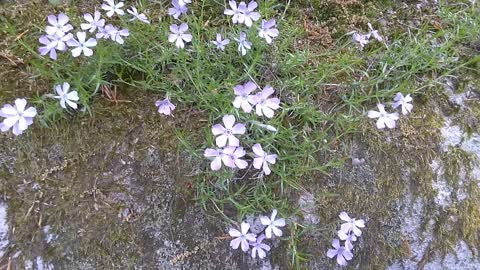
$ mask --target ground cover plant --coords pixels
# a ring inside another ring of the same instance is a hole
[[[4,79],[20,64],[36,83],[35,90],[16,88],[11,82],[0,88],[2,140],[20,141],[71,122],[94,118],[98,110],[115,110],[116,106],[140,107],[156,121],[178,121],[167,140],[174,141],[176,152],[186,152],[201,167],[191,177],[192,200],[216,218],[224,230],[216,235],[239,256],[250,257],[256,264],[271,257],[285,268],[302,269],[333,268],[337,265],[367,269],[383,269],[412,252],[403,242],[398,227],[391,236],[385,233],[385,224],[396,217],[395,204],[404,197],[404,191],[414,186],[416,196],[434,202],[436,191],[432,188],[431,157],[439,154],[434,146],[440,143],[437,130],[442,126],[439,114],[450,102],[442,93],[446,79],[478,75],[478,51],[475,47],[480,31],[477,1],[430,3],[424,0],[403,10],[398,3],[379,1],[218,1],[123,1],[107,0],[45,6],[28,25],[22,24],[17,17],[26,19],[37,2],[2,4],[2,59],[11,63],[1,70]],[[457,239],[465,239],[471,247],[479,247],[480,202],[472,195],[468,199],[441,212],[457,214],[456,233],[447,233],[448,220],[437,221],[436,233],[439,237],[428,246],[433,251],[448,252]],[[29,199],[14,203],[21,219],[15,219],[17,246],[11,249],[10,261],[24,262],[14,252],[25,248],[37,233],[21,223],[42,224],[41,218],[31,216]],[[377,164],[376,182],[353,183],[338,176],[347,167],[361,166],[365,163]],[[463,128],[473,133],[479,133],[478,122],[461,120],[478,117],[478,109],[467,109],[459,119]],[[8,179],[15,173],[2,173],[2,192],[8,200],[14,200],[18,183]],[[441,157],[455,169],[461,159],[470,160],[470,156],[455,152]],[[417,178],[411,184],[400,178],[406,166]],[[313,197],[313,211],[298,206],[306,195]],[[118,268],[130,266],[126,262],[113,260],[99,266]],[[350,149],[357,140],[369,150],[357,155]],[[193,129],[183,119],[202,118]],[[143,129],[153,130],[157,125],[144,121]],[[319,218],[318,222],[307,222],[309,213]],[[134,105],[144,95],[150,100]],[[473,184],[469,187],[473,195],[479,189]],[[397,165],[381,161],[403,160]],[[413,21],[419,14],[429,15]],[[347,223],[340,225],[339,218]]]

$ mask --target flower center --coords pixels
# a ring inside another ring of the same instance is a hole
[[[234,132],[230,129],[226,129],[225,134],[227,136],[231,136],[233,133]]]

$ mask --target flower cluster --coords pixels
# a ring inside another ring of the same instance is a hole
[[[92,48],[96,47],[98,39],[110,39],[120,44],[124,43],[124,37],[130,36],[128,29],[121,29],[116,27],[111,24],[107,24],[100,12],[96,10],[93,15],[89,13],[84,14],[83,17],[86,22],[80,24],[81,31],[76,32],[75,36],[69,32],[75,28],[69,22],[69,17],[61,12],[58,16],[50,15],[47,17],[49,24],[45,29],[46,35],[42,35],[38,41],[43,45],[39,49],[39,53],[43,55],[49,54],[50,59],[57,60],[57,51],[67,52],[67,46],[72,48],[71,53],[73,57],[77,57],[82,54],[87,57],[92,56],[93,52]],[[126,13],[121,9],[125,6],[123,2],[116,3],[114,0],[105,0],[101,7],[106,12],[106,16],[110,18],[115,15],[123,16]],[[138,12],[137,8],[133,6],[126,11],[133,16],[129,21],[133,21],[137,20],[149,24],[149,22],[146,15]],[[87,32],[91,35],[95,35],[95,37],[87,37]]]
[[[184,48],[186,43],[192,42],[192,35],[188,31],[189,27],[187,23],[181,23],[180,25],[174,24],[170,24],[170,33],[168,37],[168,41],[175,44],[176,48]],[[172,0],[173,7],[169,9],[168,14],[174,18],[178,20],[181,15],[187,13],[188,9],[187,4],[191,3],[191,0]]]
[[[280,228],[286,225],[285,219],[281,218],[277,219],[276,217],[278,213],[274,208],[270,217],[262,216],[259,217],[260,222],[263,226],[262,230],[257,234],[250,232],[251,225],[245,221],[241,223],[240,227],[240,231],[236,229],[230,228],[229,231],[229,235],[234,238],[230,243],[230,247],[233,249],[237,249],[241,246],[242,251],[247,252],[251,249],[251,254],[252,258],[256,258],[257,256],[261,259],[266,258],[266,252],[271,250],[269,245],[262,243],[265,238],[270,239],[275,236],[280,237],[282,236],[282,231]]]
[[[223,115],[223,125],[219,124],[215,124],[212,128],[212,132],[215,137],[216,146],[220,148],[215,149],[209,148],[205,150],[204,156],[212,160],[210,166],[213,171],[221,170],[222,164],[230,168],[235,168],[244,169],[248,167],[247,161],[243,159],[247,153],[240,145],[240,141],[236,136],[246,134],[246,126],[242,123],[236,123],[236,118],[232,115]],[[266,86],[263,91],[253,94],[251,93],[257,89],[257,85],[250,81],[242,85],[235,85],[234,90],[236,97],[232,103],[235,108],[242,108],[244,112],[250,113],[255,105],[257,115],[272,118],[274,115],[274,111],[280,107],[280,100],[277,98],[269,98],[275,92],[272,87]],[[261,169],[265,175],[271,175],[270,165],[276,164],[277,155],[265,152],[261,144],[257,143],[252,146],[253,167],[260,170]],[[255,124],[271,131],[277,131],[273,126],[263,124],[255,121]]]
[[[372,110],[368,111],[368,118],[378,118],[376,125],[378,129],[383,129],[386,127],[392,129],[396,127],[396,122],[399,118],[399,114],[397,112],[391,113],[386,113],[384,104],[377,104],[379,111]],[[407,96],[403,96],[399,91],[394,98],[394,102],[392,105],[393,110],[398,107],[401,107],[403,115],[407,115],[411,112],[413,108],[413,104],[410,104],[413,100],[409,93]]]
[[[372,37],[378,41],[381,42],[383,41],[383,37],[378,33],[378,30],[374,30],[371,24],[372,23],[368,23],[368,26],[370,30],[370,32],[365,34],[360,34],[356,32],[353,33],[352,37],[353,41],[359,45],[362,50],[370,41],[370,40]]]
[[[225,9],[224,14],[228,16],[232,16],[232,22],[235,24],[243,24],[248,28],[252,27],[254,22],[258,21],[261,17],[260,13],[255,11],[258,6],[257,2],[253,0],[246,4],[246,2],[242,1],[238,4],[233,0],[229,1],[230,9]],[[279,31],[275,28],[276,24],[276,19],[271,19],[269,20],[262,20],[261,26],[258,33],[260,37],[265,39],[268,44],[271,44],[275,38],[279,35]],[[247,34],[243,31],[239,33],[239,38],[234,38],[238,43],[238,51],[244,56],[252,47],[252,43],[247,38]],[[221,35],[217,33],[217,40],[212,42],[218,46],[216,47],[222,50],[229,42],[228,38],[222,43]]]
[[[354,218],[350,218],[346,212],[342,212],[339,216],[341,220],[346,221],[341,226],[340,230],[337,233],[339,239],[334,239],[332,242],[333,249],[329,249],[327,252],[327,256],[330,258],[336,257],[337,263],[343,266],[347,265],[347,261],[351,260],[353,257],[353,244],[362,233],[360,229],[365,227],[365,221],[360,219],[358,221]],[[344,246],[340,246],[340,240],[345,241]]]

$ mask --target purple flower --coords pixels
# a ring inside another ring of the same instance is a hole
[[[267,175],[271,174],[271,170],[269,167],[269,163],[271,164],[275,164],[276,162],[277,155],[275,154],[268,154],[263,150],[261,145],[257,143],[257,144],[253,145],[252,149],[255,155],[254,161],[253,162],[253,166],[257,169],[263,169],[263,172]],[[271,238],[269,237],[268,237],[268,233],[266,238]]]
[[[69,20],[69,17],[62,13],[58,14],[58,18],[54,15],[50,15],[46,18],[50,24],[48,27],[47,25],[45,30],[48,35],[52,36],[56,35],[59,37],[63,37],[65,34],[73,29],[73,26],[70,24],[68,24]]]
[[[64,82],[62,86],[58,85],[55,85],[55,90],[57,94],[57,96],[53,97],[60,100],[60,104],[62,108],[67,109],[66,104],[68,104],[71,108],[76,109],[78,107],[76,103],[79,99],[79,97],[77,91],[72,91],[69,93],[70,86],[68,82]]]
[[[254,100],[253,100],[256,105],[256,114],[260,116],[264,115],[268,118],[272,118],[274,115],[274,110],[278,109],[279,108],[280,100],[277,98],[270,98],[268,97],[274,93],[274,89],[270,86],[266,86],[262,91],[256,94]]]
[[[88,13],[84,14],[84,19],[89,23],[82,23],[81,25],[81,29],[84,30],[89,30],[90,33],[92,33],[96,31],[97,29],[102,28],[103,28],[105,24],[105,20],[103,19],[101,19],[101,14],[99,11],[95,11],[94,16]]]
[[[232,22],[236,24],[239,23],[243,23],[245,19],[245,12],[247,8],[246,4],[242,1],[237,7],[237,5],[236,1],[230,0],[229,3],[231,9],[225,9],[224,12],[225,15],[233,16],[232,18]]]
[[[223,147],[227,144],[227,140],[229,146],[239,146],[239,140],[235,136],[235,134],[243,134],[246,132],[246,128],[244,124],[239,123],[235,125],[235,117],[232,115],[224,115],[222,121],[223,119],[224,126],[217,124],[212,127],[212,132],[214,136],[219,136],[216,139],[216,145],[219,147]]]
[[[224,164],[228,167],[233,168],[245,169],[248,165],[248,164],[245,160],[239,159],[246,155],[246,153],[243,147],[228,146],[223,149],[223,153],[222,160]]]
[[[112,29],[116,29],[115,28],[113,25],[109,24],[104,27],[98,27],[98,31],[96,35],[96,38],[99,39],[109,39],[110,37],[110,33]]]
[[[396,124],[395,121],[399,119],[399,115],[397,112],[393,113],[388,113],[386,112],[383,104],[378,104],[377,106],[379,110],[378,112],[372,110],[368,111],[368,117],[371,118],[378,118],[376,125],[378,129],[383,129],[386,127],[391,128],[389,129],[395,128]]]
[[[252,258],[256,258],[257,253],[259,255],[257,256],[261,259],[263,259],[265,256],[266,258],[266,251],[270,251],[270,246],[267,245],[262,243],[262,242],[265,238],[265,234],[264,236],[263,234],[258,237],[257,238],[255,242],[250,242],[250,245],[252,246],[252,250],[251,253]]]
[[[268,44],[270,44],[272,43],[274,38],[276,38],[279,34],[279,33],[278,29],[274,28],[276,23],[275,19],[270,19],[272,20],[262,20],[262,26],[260,30],[259,28],[259,36],[265,39]]]
[[[165,98],[164,100],[160,101],[161,100],[156,101],[155,105],[158,107],[158,112],[161,114],[167,115],[171,115],[172,111],[177,107],[168,99],[170,98]]]
[[[231,41],[227,38],[223,40],[221,34],[218,34],[217,32],[216,39],[216,40],[210,42],[216,45],[217,49],[224,50],[226,45],[228,45],[230,42]]]
[[[332,247],[333,245],[334,249],[329,249],[327,252],[327,256],[330,258],[337,257],[336,259],[338,264],[342,266],[346,266],[347,265],[347,261],[351,260],[353,257],[353,255],[350,250],[346,249],[345,247],[341,247],[338,239],[334,239],[332,242]]]
[[[123,37],[125,37],[129,36],[129,30],[127,29],[123,29],[119,30],[119,29],[111,25],[107,25],[105,28],[108,33],[108,35],[112,41],[114,41],[120,44],[124,44],[124,40]]]
[[[91,38],[86,41],[86,33],[84,32],[77,32],[77,36],[78,40],[72,37],[67,43],[68,46],[77,48],[72,49],[72,55],[73,57],[77,57],[81,55],[82,53],[86,56],[88,57],[93,55],[93,51],[88,47],[94,47],[97,45],[97,41],[93,38]]]
[[[150,24],[146,15],[142,13],[140,15],[138,12],[136,8],[132,6],[131,8],[127,10],[128,13],[132,15],[133,15],[133,19],[132,17],[129,21],[139,20],[140,21],[147,24]]]
[[[286,223],[285,224],[285,219],[281,218],[280,219],[276,219],[277,211],[276,209],[273,209],[272,213],[270,218],[264,216],[260,217],[260,222],[261,220],[262,225],[267,226],[265,230],[265,234],[268,239],[272,238],[272,231],[275,236],[281,237],[282,235],[282,231],[277,227],[284,227]]]
[[[239,43],[238,47],[238,51],[241,52],[242,56],[246,55],[248,49],[249,51],[251,48],[252,43],[247,40],[246,37],[246,33],[241,31],[239,39],[234,39]]]
[[[257,85],[251,81],[250,81],[243,85],[236,85],[234,88],[234,92],[236,96],[235,100],[233,102],[234,107],[237,108],[242,108],[244,112],[250,113],[252,109],[252,105],[255,105],[256,100],[254,96],[253,96],[249,94],[257,89]]]
[[[106,11],[108,12],[106,14],[108,17],[112,17],[115,13],[119,15],[124,15],[124,11],[121,9],[124,5],[124,3],[123,2],[119,2],[117,5],[114,0],[104,0],[105,3],[102,4],[101,8]]]
[[[185,23],[183,23],[179,26],[175,24],[170,25],[170,29],[171,33],[168,38],[169,42],[174,43],[175,43],[176,47],[179,48],[184,48],[185,45],[184,42],[191,42],[192,38],[191,34],[187,33],[188,29],[188,25]]]
[[[210,166],[213,171],[219,171],[222,165],[223,151],[222,149],[213,149],[209,148],[205,150],[204,155],[206,157],[212,159]]]
[[[187,6],[185,5],[181,5],[177,0],[173,0],[172,3],[173,7],[168,9],[168,14],[176,19],[178,19],[182,14],[186,14],[188,10]]]
[[[252,242],[256,242],[256,235],[252,233],[248,233],[250,226],[247,222],[242,222],[241,227],[241,231],[231,228],[229,231],[229,235],[234,238],[230,243],[230,247],[233,249],[237,249],[241,244],[241,249],[246,253],[249,249],[249,245],[248,241]]]
[[[346,212],[342,212],[339,216],[342,220],[346,222],[341,225],[341,231],[345,233],[346,234],[348,234],[352,232],[357,236],[361,236],[362,232],[359,228],[364,228],[365,224],[364,220],[360,219],[361,220],[357,220],[354,218],[350,218]]]
[[[401,106],[403,115],[406,115],[412,111],[413,107],[413,105],[409,103],[413,101],[412,97],[408,94],[404,97],[402,93],[398,92],[400,93],[397,93],[394,99],[394,104],[393,102],[392,106],[394,109],[400,106]]]
[[[363,49],[363,47],[369,43],[370,34],[368,34],[362,35],[355,32],[352,37],[353,41],[358,44],[359,44],[362,49]]]
[[[22,134],[33,122],[33,118],[37,115],[37,111],[34,107],[30,107],[25,109],[27,102],[25,99],[15,99],[15,105],[13,106],[9,104],[4,105],[0,110],[0,116],[5,118],[0,124],[0,131],[5,132],[12,128],[13,134],[17,136]]]
[[[370,30],[369,37],[372,36],[376,39],[378,40],[376,41],[382,42],[383,40],[383,38],[379,35],[378,30],[374,30],[371,24],[372,23],[368,23],[368,26]]]
[[[56,50],[65,51],[67,48],[65,43],[74,37],[71,33],[68,33],[61,37],[60,37],[56,35],[50,36],[42,36],[39,38],[39,42],[45,46],[39,48],[39,53],[42,55],[46,55],[48,52],[50,58],[56,60],[57,58]]]
[[[357,238],[354,233],[346,233],[341,230],[337,232],[337,234],[340,239],[341,240],[345,241],[345,246],[349,251],[353,250],[353,244],[351,244],[357,240]]]
[[[258,6],[257,2],[252,0],[244,10],[244,23],[247,27],[251,27],[253,25],[253,21],[257,21],[260,17],[260,13],[254,11]]]

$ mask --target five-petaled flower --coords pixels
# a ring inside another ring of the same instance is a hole
[[[246,55],[247,51],[251,49],[252,43],[245,38],[247,38],[245,32],[241,32],[239,38],[239,39],[234,38],[238,43],[238,51],[241,52],[242,56]]]
[[[246,128],[244,124],[239,123],[235,124],[235,117],[232,115],[224,115],[222,119],[223,120],[224,126],[220,124],[215,124],[212,128],[212,132],[214,136],[219,136],[216,139],[216,145],[219,147],[223,147],[227,144],[227,140],[229,146],[239,146],[239,140],[234,136],[237,134],[243,134],[246,132]]]
[[[352,232],[357,236],[361,236],[362,232],[359,228],[364,228],[365,224],[364,220],[361,219],[357,220],[354,218],[350,218],[348,214],[345,212],[341,212],[339,216],[342,220],[346,222],[341,225],[341,231],[345,233],[346,234],[348,234]]]
[[[96,31],[97,29],[102,28],[104,27],[105,23],[105,19],[103,19],[101,18],[101,14],[99,11],[95,11],[94,16],[88,13],[84,14],[84,19],[89,23],[83,23],[80,25],[82,30],[89,30],[90,33],[92,33]]]
[[[66,105],[67,103],[71,108],[76,109],[78,108],[76,101],[79,101],[79,97],[77,91],[73,91],[69,92],[70,88],[70,84],[68,82],[64,82],[62,86],[60,85],[55,85],[55,90],[57,94],[58,95],[53,98],[59,99],[61,107],[65,109],[67,108]]]
[[[176,107],[169,99],[168,97],[163,100],[160,100],[156,101],[155,105],[158,107],[158,112],[161,114],[167,115],[171,115],[172,112]]]
[[[261,145],[257,143],[257,144],[253,145],[252,149],[255,155],[255,157],[253,163],[254,168],[258,169],[262,169],[265,174],[265,175],[269,175],[271,173],[271,169],[269,167],[269,163],[271,164],[275,164],[276,162],[277,155],[275,154],[268,154],[263,150]]]
[[[272,213],[270,218],[269,218],[265,216],[260,217],[261,224],[268,227],[265,228],[265,234],[267,238],[272,238],[272,231],[275,236],[281,237],[282,235],[282,231],[277,227],[284,227],[286,223],[284,218],[276,219],[277,211],[276,209],[273,209]]]
[[[246,253],[249,249],[249,241],[252,242],[256,242],[256,235],[252,233],[248,233],[250,226],[251,225],[245,222],[242,222],[241,227],[241,231],[239,231],[233,228],[229,229],[229,235],[234,238],[230,243],[230,247],[233,249],[237,249],[241,244],[241,249]]]
[[[248,165],[247,161],[240,159],[246,155],[246,153],[243,147],[228,146],[223,149],[223,153],[222,160],[224,164],[228,167],[233,168],[245,169]]]
[[[247,27],[251,27],[253,25],[253,21],[257,21],[261,16],[260,13],[254,11],[258,6],[257,2],[255,1],[250,1],[247,6],[243,9],[244,14],[243,18],[244,22],[243,22]]]
[[[177,0],[173,0],[172,3],[173,7],[169,8],[168,13],[168,14],[176,19],[178,19],[182,14],[186,14],[188,10],[187,6],[185,5],[181,5]]]
[[[369,37],[372,36],[378,41],[381,42],[383,41],[383,39],[378,32],[378,30],[374,30],[371,24],[372,23],[368,23],[368,26],[370,30]]]
[[[396,95],[394,98],[394,102],[392,105],[392,106],[394,109],[400,106],[401,106],[403,115],[406,115],[412,111],[413,107],[413,105],[409,103],[412,102],[412,98],[409,93],[405,96],[403,96],[403,94],[399,92]]]
[[[368,117],[371,118],[378,118],[376,125],[378,129],[383,129],[386,127],[391,128],[389,129],[395,128],[396,124],[395,121],[399,119],[399,115],[397,112],[393,113],[387,113],[383,104],[378,104],[377,106],[379,110],[378,112],[373,110],[368,111]]]
[[[170,25],[170,29],[171,33],[168,38],[169,42],[174,43],[175,43],[176,47],[179,48],[184,48],[185,45],[184,42],[191,42],[192,38],[191,34],[187,33],[188,29],[188,25],[186,23],[182,23],[179,27],[177,24],[174,24]]]
[[[107,11],[106,15],[109,17],[112,17],[115,13],[119,15],[124,15],[124,11],[121,9],[124,5],[124,3],[123,2],[115,3],[115,1],[113,0],[104,0],[105,3],[102,4],[101,8],[106,11]]]
[[[230,41],[228,38],[224,39],[223,40],[221,34],[218,34],[217,32],[216,39],[216,40],[210,42],[214,44],[215,44],[217,49],[224,50],[226,45],[227,45],[231,42]]]
[[[260,116],[264,115],[268,118],[272,118],[274,115],[274,110],[278,109],[279,108],[280,100],[277,98],[270,98],[268,97],[274,93],[274,89],[270,86],[266,86],[262,91],[256,94],[254,100],[256,108],[256,114]]]
[[[72,37],[67,43],[67,45],[71,47],[76,47],[71,51],[73,57],[77,57],[81,55],[82,53],[86,56],[93,56],[93,51],[88,47],[94,47],[97,45],[97,41],[93,38],[91,38],[86,41],[86,33],[84,32],[77,32],[77,36],[78,40]]]
[[[223,151],[222,149],[215,149],[207,148],[204,153],[204,156],[210,159],[212,159],[210,166],[213,171],[219,171],[222,165]]]
[[[39,38],[39,42],[45,46],[39,48],[39,51],[40,55],[45,55],[48,53],[50,58],[54,60],[58,59],[57,58],[57,55],[56,50],[62,51],[66,51],[67,49],[66,44],[69,40],[73,38],[73,35],[70,33],[68,33],[61,37],[57,35],[49,36],[44,35]]]
[[[129,30],[127,29],[123,29],[119,30],[119,29],[109,24],[109,25],[106,26],[106,30],[108,31],[108,35],[110,38],[112,40],[120,44],[124,44],[124,40],[123,37],[125,37],[129,36]]]
[[[129,21],[139,20],[140,21],[147,24],[150,24],[146,15],[142,13],[139,14],[136,8],[132,6],[131,8],[126,11],[133,16]]]
[[[332,245],[334,249],[330,249],[327,251],[327,255],[330,259],[336,256],[337,263],[342,266],[346,266],[347,265],[347,261],[351,260],[353,257],[353,255],[351,251],[344,247],[340,246],[340,243],[338,239],[335,239],[332,241]]]
[[[228,2],[231,9],[225,9],[224,12],[225,15],[233,16],[232,18],[232,22],[236,24],[239,23],[243,23],[245,19],[245,11],[247,7],[246,6],[245,2],[242,1],[237,7],[237,5],[236,1],[232,0]]]
[[[234,88],[234,92],[236,96],[236,97],[233,102],[233,106],[236,108],[242,108],[244,112],[250,113],[252,109],[252,105],[255,105],[256,100],[254,95],[249,94],[257,89],[257,85],[251,81],[250,81],[242,85],[236,85]]]
[[[259,30],[259,36],[265,39],[268,44],[270,44],[272,43],[274,38],[276,38],[279,34],[279,33],[278,29],[274,28],[276,24],[276,20],[274,19],[270,19],[272,20],[262,20],[262,24],[260,29]]]
[[[69,20],[69,17],[62,13],[61,12],[58,16],[58,17],[54,15],[50,15],[46,18],[50,24],[49,26],[46,26],[45,30],[47,34],[51,36],[56,35],[59,37],[63,37],[66,33],[73,29],[73,26],[70,24],[68,24]]]
[[[250,242],[250,244],[252,247],[252,249],[251,254],[252,258],[256,258],[257,253],[259,255],[257,256],[261,259],[263,259],[265,256],[266,258],[266,251],[270,251],[270,246],[266,245],[261,242],[265,239],[265,235],[261,234],[263,235],[258,236],[255,242]]]
[[[4,105],[0,110],[0,116],[5,118],[0,124],[0,131],[5,132],[12,128],[13,134],[17,136],[23,133],[33,122],[33,118],[37,115],[37,111],[34,107],[30,107],[26,109],[27,101],[24,99],[15,99],[15,105],[13,106],[9,104]]]
[[[357,240],[357,239],[356,235],[352,232],[348,233],[345,233],[345,232],[341,230],[337,232],[337,234],[340,239],[341,240],[345,241],[345,247],[349,250],[351,251],[353,248],[353,244],[351,244]]]

